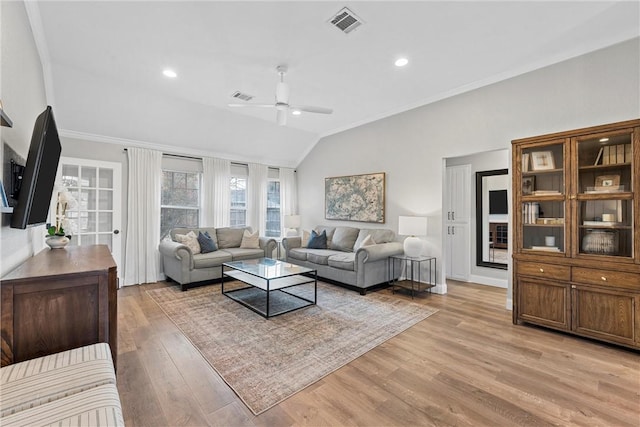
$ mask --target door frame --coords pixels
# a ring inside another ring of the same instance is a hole
[[[117,266],[117,275],[120,280],[123,269],[122,260],[123,247],[122,218],[122,165],[120,162],[106,161],[87,159],[65,156],[61,156],[56,174],[56,182],[61,183],[62,163],[90,167],[108,168],[113,169],[113,217],[112,229],[120,231],[116,234],[112,234],[112,255]],[[49,223],[55,223],[55,208],[57,195],[53,193],[49,213]]]

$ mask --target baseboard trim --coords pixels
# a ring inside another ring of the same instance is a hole
[[[513,300],[510,298],[509,297],[506,301],[506,309],[512,311],[513,309]]]
[[[508,280],[504,279],[494,278],[484,276],[474,275],[469,275],[469,281],[475,283],[483,285],[492,286],[502,288],[508,288]]]

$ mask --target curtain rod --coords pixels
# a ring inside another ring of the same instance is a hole
[[[182,158],[192,160],[203,160],[203,158],[199,157],[183,155],[167,153],[162,153],[163,156],[173,157],[178,158]],[[247,163],[235,162],[231,161],[231,164],[234,165],[246,166],[249,164]],[[281,169],[278,167],[268,166],[268,168],[273,169]],[[127,148],[122,149],[126,152]]]
[[[202,160],[202,157],[198,157],[192,156],[182,155],[167,153],[162,153],[163,156],[167,156],[172,157],[181,158],[193,160]],[[123,149],[125,152],[129,150],[126,148]]]

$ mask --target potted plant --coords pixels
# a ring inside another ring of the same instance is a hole
[[[45,241],[48,246],[53,249],[64,248],[69,242],[71,237],[72,236],[65,231],[65,227],[68,228],[68,221],[66,217],[67,208],[73,208],[76,204],[76,200],[66,188],[62,188],[58,193],[57,197],[56,208],[55,225],[48,225],[48,234]]]

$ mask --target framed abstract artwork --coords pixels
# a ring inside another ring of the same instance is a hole
[[[366,174],[325,178],[325,218],[329,220],[340,220],[379,223],[385,223],[385,172]]]

